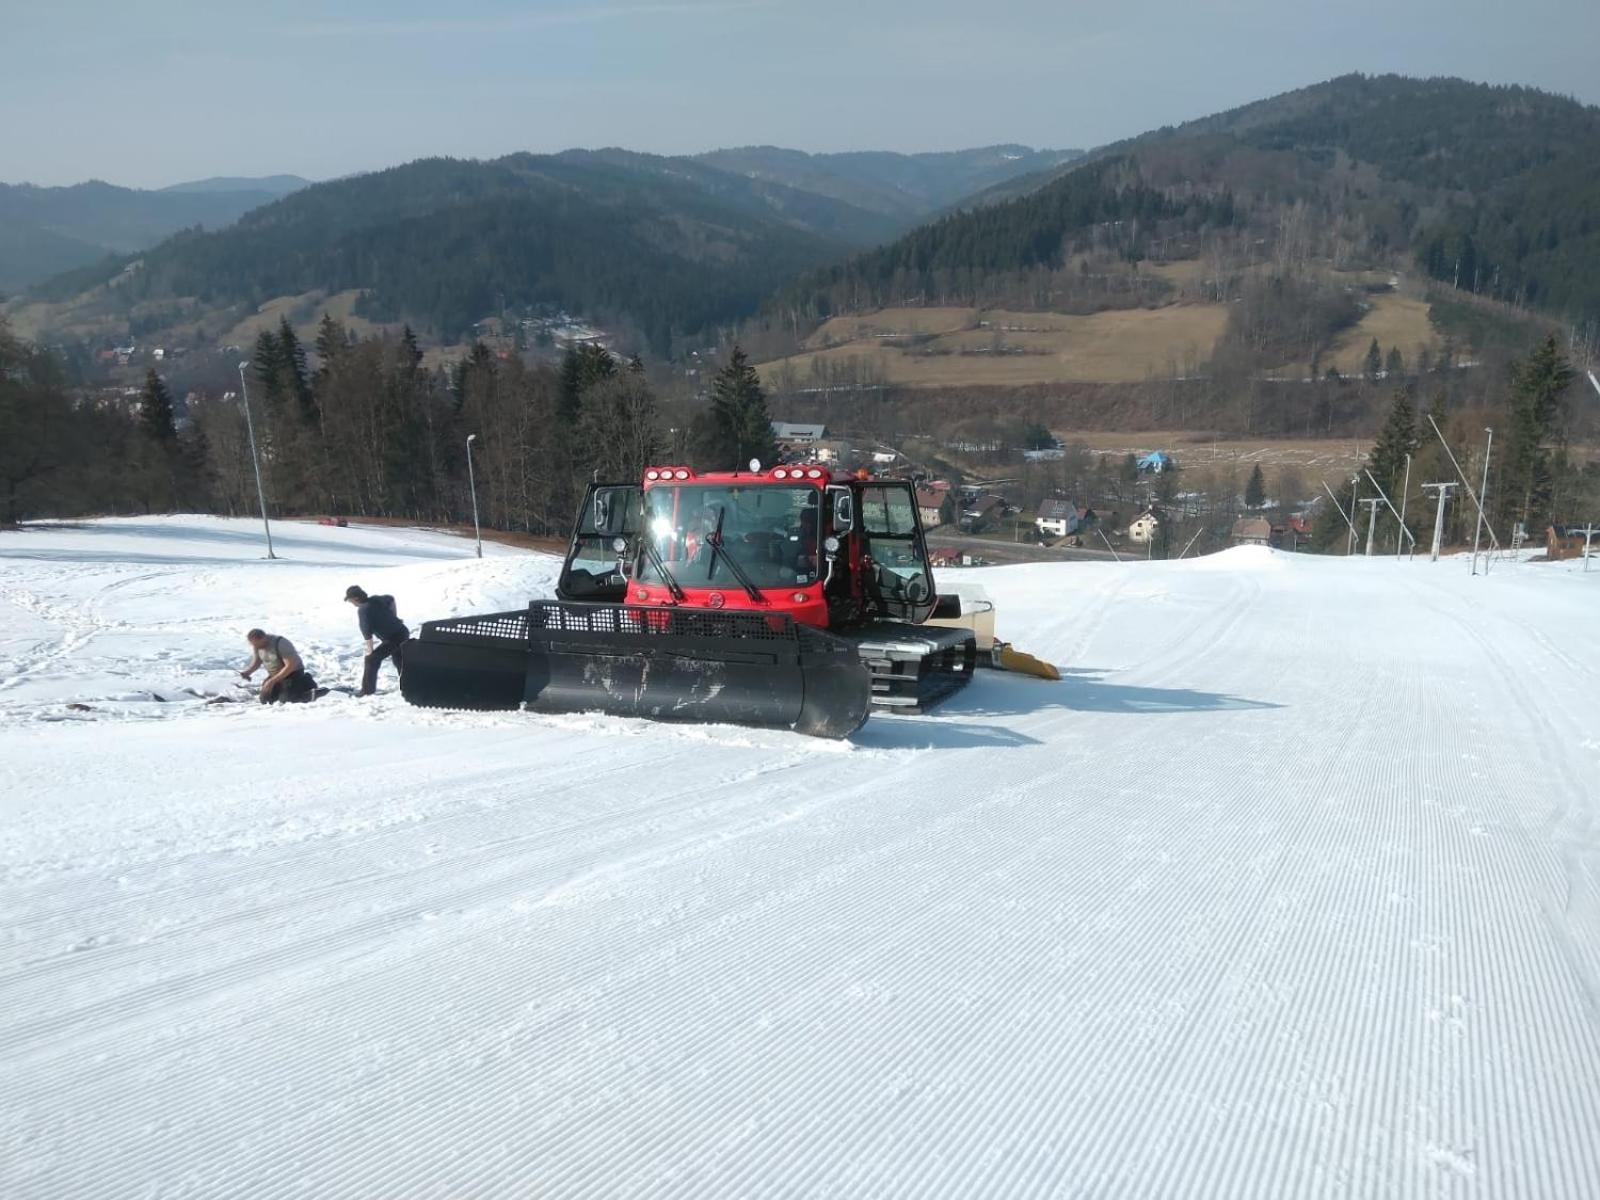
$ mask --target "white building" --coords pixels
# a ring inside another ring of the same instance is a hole
[[[821,424],[802,424],[774,421],[770,423],[775,441],[791,446],[800,446],[813,444],[825,437],[825,426]]]
[[[1042,533],[1057,537],[1063,537],[1075,532],[1080,524],[1076,506],[1070,502],[1057,499],[1045,499],[1039,506],[1035,521],[1036,528]]]
[[[1141,544],[1150,542],[1159,528],[1160,520],[1152,510],[1146,510],[1131,522],[1128,528],[1127,535],[1130,541]]]

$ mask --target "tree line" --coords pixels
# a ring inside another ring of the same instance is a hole
[[[287,321],[259,335],[245,374],[246,392],[174,397],[153,368],[134,402],[98,396],[74,384],[65,362],[0,328],[0,521],[9,524],[36,517],[190,511],[236,516],[254,513],[258,505],[250,444],[253,432],[269,512],[275,516],[324,515],[450,523],[470,518],[474,477],[481,519],[490,528],[564,537],[586,481],[634,482],[674,444],[697,469],[734,469],[753,457],[772,462],[774,449],[765,393],[745,354],[735,346],[713,380],[708,402],[665,413],[638,359],[622,360],[595,344],[575,344],[555,365],[497,356],[480,342],[454,366],[426,369],[414,335],[353,337],[339,321],[324,315],[314,343],[315,361]]]
[[[1553,336],[1548,336],[1509,366],[1507,395],[1502,402],[1474,410],[1470,416],[1449,413],[1443,390],[1433,392],[1425,411],[1419,413],[1412,387],[1403,384],[1394,390],[1388,414],[1367,457],[1357,485],[1346,482],[1335,492],[1337,507],[1325,504],[1314,529],[1313,545],[1325,551],[1346,545],[1354,493],[1375,498],[1374,480],[1394,505],[1404,507],[1407,529],[1424,550],[1430,545],[1435,512],[1431,493],[1423,494],[1421,484],[1460,479],[1434,427],[1448,439],[1473,491],[1482,487],[1485,423],[1496,431],[1488,472],[1489,487],[1485,513],[1503,546],[1519,524],[1536,543],[1551,522],[1593,519],[1600,515],[1600,462],[1579,463],[1569,456],[1577,373]],[[1450,501],[1444,533],[1446,543],[1470,542],[1479,511],[1463,486]],[[1395,546],[1400,521],[1383,505],[1376,523],[1376,546]],[[1364,545],[1366,523],[1355,520],[1359,542]]]

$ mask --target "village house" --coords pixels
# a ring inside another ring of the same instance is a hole
[[[1039,504],[1035,520],[1035,527],[1043,534],[1054,537],[1064,537],[1077,532],[1081,519],[1078,507],[1070,502],[1057,499],[1046,499]]]
[[[825,426],[821,424],[803,424],[775,421],[771,421],[772,436],[781,445],[791,447],[810,446],[824,439],[826,431]]]
[[[916,501],[922,525],[926,529],[932,529],[948,523],[954,507],[948,488],[937,488],[931,485],[916,489]]]
[[[1233,523],[1229,544],[1236,546],[1253,545],[1266,546],[1271,544],[1273,528],[1269,520],[1259,517],[1241,517]]]
[[[1309,545],[1311,536],[1310,522],[1304,516],[1292,515],[1283,522],[1272,526],[1270,546],[1297,552],[1304,545]]]
[[[1130,523],[1127,530],[1127,536],[1130,541],[1140,544],[1149,543],[1154,537],[1160,526],[1161,522],[1159,515],[1152,508],[1143,512]]]
[[[962,529],[971,532],[981,531],[999,520],[1004,511],[1004,501],[1002,497],[990,494],[979,496],[963,509],[959,524]]]

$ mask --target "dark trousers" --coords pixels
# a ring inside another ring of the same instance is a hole
[[[291,673],[269,688],[261,697],[261,704],[304,702],[312,698],[316,682],[302,669]]]
[[[392,658],[397,671],[403,670],[403,649],[406,638],[383,640],[373,651],[365,656],[363,676],[360,695],[370,695],[375,692],[377,677],[380,665],[385,658]]]

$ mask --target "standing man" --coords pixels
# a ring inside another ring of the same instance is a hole
[[[403,646],[410,636],[409,628],[398,618],[394,597],[386,595],[370,597],[360,586],[351,585],[345,595],[346,601],[356,606],[360,631],[365,643],[364,671],[360,695],[374,695],[379,667],[385,658],[392,658],[398,673],[403,670]],[[378,645],[374,649],[374,638],[378,639]]]
[[[306,672],[302,661],[292,644],[282,636],[269,634],[258,628],[249,631],[246,636],[253,650],[252,660],[240,671],[241,678],[250,679],[257,669],[265,668],[266,676],[259,690],[260,703],[267,704],[285,702],[294,703],[310,701],[316,697],[316,681]]]

